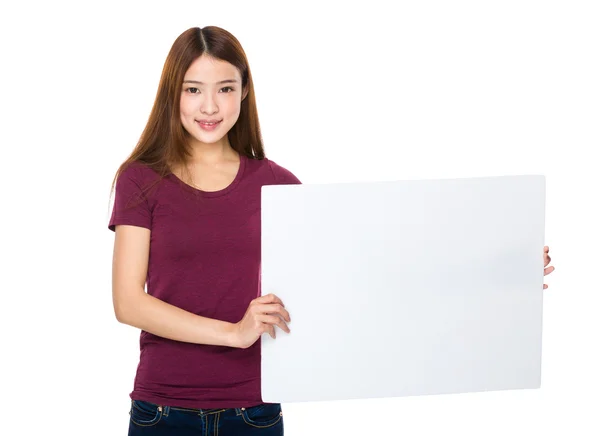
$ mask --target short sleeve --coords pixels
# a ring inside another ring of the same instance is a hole
[[[299,184],[303,184],[292,172],[270,160],[268,162],[272,172],[275,179],[275,184],[282,185]]]
[[[114,204],[108,228],[114,232],[116,225],[131,225],[151,229],[152,215],[148,199],[141,189],[142,181],[140,169],[135,165],[130,165],[118,176],[115,186]]]

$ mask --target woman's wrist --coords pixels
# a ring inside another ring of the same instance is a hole
[[[224,329],[223,340],[224,345],[230,347],[235,348],[239,348],[239,341],[237,328],[237,324],[228,322],[224,322],[223,331]]]

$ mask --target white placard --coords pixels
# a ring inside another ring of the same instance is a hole
[[[262,294],[274,293],[281,298],[292,316],[289,335],[278,329],[275,341],[266,334],[262,336],[262,397],[265,402],[288,402],[371,398],[532,388],[540,388],[541,366],[545,177],[538,175],[524,175],[436,180],[415,180],[384,182],[263,186],[262,193]]]

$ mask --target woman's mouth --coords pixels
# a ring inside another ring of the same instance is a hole
[[[196,121],[196,122],[203,130],[208,131],[212,131],[216,129],[218,125],[222,122],[222,120],[220,121],[209,122],[201,121]]]

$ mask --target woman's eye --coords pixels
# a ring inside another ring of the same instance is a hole
[[[189,87],[188,89],[187,87],[187,92],[191,93],[192,94],[196,94],[200,93],[200,90],[197,88],[193,87]],[[227,93],[234,91],[235,90],[231,87],[225,87],[220,89],[222,90],[220,91]]]

